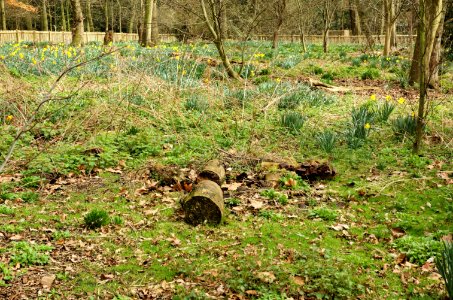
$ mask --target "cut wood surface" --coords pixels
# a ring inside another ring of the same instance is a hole
[[[225,170],[222,164],[219,160],[215,159],[208,162],[203,169],[199,174],[198,179],[198,181],[206,180],[210,180],[216,182],[219,186],[220,184],[221,186],[224,181],[225,177]]]
[[[197,184],[189,195],[182,200],[182,206],[185,213],[185,219],[188,224],[196,225],[205,223],[212,224],[219,224],[222,219],[224,211],[223,192],[218,184],[209,180],[203,180]]]

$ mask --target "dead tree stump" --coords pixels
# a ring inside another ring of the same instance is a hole
[[[185,212],[185,219],[188,224],[196,225],[206,223],[215,225],[220,223],[222,219],[224,211],[223,193],[219,185],[215,182],[208,180],[203,180],[196,185],[192,191],[186,198],[182,200],[182,207]]]
[[[208,162],[198,176],[198,181],[208,180],[213,181],[219,185],[220,187],[224,181],[225,177],[225,170],[223,166],[219,160],[215,159]]]

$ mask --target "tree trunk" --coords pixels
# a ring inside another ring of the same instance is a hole
[[[136,13],[136,4],[135,0],[134,0],[132,4],[131,13],[131,15],[128,26],[128,33],[133,33],[135,25]]]
[[[64,5],[64,1],[62,1],[60,2],[61,18],[61,29],[64,33],[67,30],[66,25],[66,21]]]
[[[272,49],[276,49],[278,44],[279,30],[280,29],[276,29],[273,34],[273,38]]]
[[[71,24],[70,19],[71,19],[70,6],[71,3],[69,1],[71,0],[66,0],[66,14],[67,28],[68,32],[71,28]],[[65,0],[61,0],[63,1]]]
[[[142,42],[142,46],[150,46],[152,42],[151,43],[152,27],[152,18],[153,14],[154,0],[145,0],[145,12],[144,23],[145,27],[144,38]]]
[[[391,29],[390,48],[392,49],[396,49],[397,45],[397,35],[396,16],[396,10],[395,3],[393,3],[393,4],[391,7]]]
[[[212,1],[210,1],[210,12],[211,18],[209,17],[204,0],[199,0],[202,7],[204,19],[207,26],[212,35],[214,43],[217,49],[222,61],[223,65],[227,72],[228,76],[237,80],[241,79],[240,75],[233,69],[224,49],[224,41],[222,35],[221,35],[219,15],[217,14],[216,3],[218,8],[219,1],[215,3]]]
[[[109,23],[109,14],[108,1],[110,0],[105,0],[104,7],[105,24],[105,32],[108,32],[110,30]]]
[[[25,28],[28,30],[33,30],[33,23],[32,19],[31,14],[28,14],[28,12],[25,16]]]
[[[446,9],[446,7],[442,10],[440,22],[435,36],[434,43],[429,65],[430,72],[430,79],[428,83],[430,87],[437,87],[439,83],[439,67],[441,63],[441,55],[442,47],[441,43],[444,29],[444,24]],[[448,5],[446,1],[445,5]]]
[[[74,46],[81,46],[83,43],[83,35],[84,31],[83,16],[80,0],[71,0],[71,5],[73,13],[73,19],[72,36],[72,40],[71,45]]]
[[[0,19],[1,25],[0,23],[1,29],[2,30],[7,30],[6,21],[6,17],[5,4],[4,0],[0,0]]]
[[[158,44],[159,42],[159,36],[158,17],[158,10],[157,1],[154,1],[153,7],[152,18],[152,23],[151,38],[151,42],[154,46]]]
[[[350,18],[352,33],[354,35],[362,35],[361,22],[359,11],[358,1],[356,0],[350,0]]]
[[[226,5],[224,0],[219,0],[220,4],[220,25],[220,29],[221,35],[223,39],[227,39],[228,37],[228,33],[227,14]]]
[[[94,26],[92,14],[91,9],[91,0],[86,0],[86,5],[87,23],[87,28],[89,32],[93,32],[94,30]]]
[[[48,31],[48,24],[47,7],[46,0],[42,0],[42,5],[41,10],[42,8],[41,15],[41,30],[44,31]]]
[[[391,22],[392,14],[391,16],[392,8],[392,1],[394,0],[385,0],[383,1],[384,11],[384,16],[383,14],[384,20],[384,31],[385,35],[384,40],[384,46],[383,55],[387,57],[390,53],[391,39],[391,34],[392,26]]]
[[[419,41],[419,56],[418,65],[420,69],[419,78],[419,99],[415,141],[413,147],[414,153],[419,153],[421,146],[426,120],[427,88],[431,74],[430,73],[430,65],[431,57],[436,39],[436,35],[441,22],[442,15],[442,8],[443,0],[420,0],[420,8],[419,10],[420,20],[418,35],[420,36]]]
[[[328,51],[328,37],[329,31],[328,29],[323,31],[323,49],[324,53],[327,53]]]
[[[118,16],[119,22],[118,26],[119,28],[118,32],[121,33],[122,33],[122,8],[120,0],[117,0],[118,6]]]

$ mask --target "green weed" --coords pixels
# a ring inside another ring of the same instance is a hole
[[[14,265],[18,263],[23,266],[38,265],[46,265],[49,261],[49,255],[46,253],[54,248],[47,245],[31,244],[24,242],[18,242],[13,244],[13,248],[11,252],[10,264]]]
[[[338,216],[337,212],[328,208],[323,208],[325,207],[321,208],[316,208],[309,211],[309,218],[318,218],[322,219],[326,221],[332,221],[336,220]]]
[[[392,122],[392,128],[395,135],[398,139],[402,139],[406,137],[413,136],[415,135],[416,129],[416,120],[415,116],[409,115],[407,116],[399,116],[395,119]]]
[[[260,194],[265,197],[271,200],[275,200],[278,203],[282,205],[286,205],[288,202],[288,197],[284,194],[278,192],[273,189],[269,189],[262,191]]]
[[[84,218],[84,222],[85,226],[89,229],[96,229],[106,225],[110,222],[110,218],[107,212],[103,210],[94,209],[87,214],[86,214]]]
[[[326,130],[326,131],[318,133],[316,137],[316,139],[318,146],[326,152],[331,154],[334,149],[338,138],[336,133],[332,131],[328,130]]]
[[[439,256],[436,260],[436,265],[445,282],[445,285],[447,292],[451,299],[453,299],[453,243],[445,241],[443,244],[443,248]]]
[[[442,245],[441,242],[434,240],[429,237],[404,236],[394,242],[394,246],[403,253],[405,253],[409,261],[415,263],[419,265],[423,265],[429,258],[433,257],[437,257],[441,252]]]
[[[296,133],[300,131],[304,124],[306,120],[306,117],[300,113],[295,111],[290,111],[282,114],[281,121],[281,125],[286,128],[292,133]]]
[[[396,105],[392,103],[389,101],[383,101],[385,102],[379,104],[376,109],[375,112],[375,117],[376,121],[381,122],[387,122],[387,121],[394,110],[396,106]]]

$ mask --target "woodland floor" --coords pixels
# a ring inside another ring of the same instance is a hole
[[[112,54],[71,70],[52,91],[51,98],[36,115],[33,125],[20,139],[5,172],[0,175],[0,299],[364,299],[446,299],[445,285],[433,262],[442,248],[442,240],[451,240],[453,231],[453,76],[451,63],[446,63],[442,72],[440,88],[429,92],[431,109],[421,155],[412,154],[411,118],[418,101],[417,89],[407,86],[408,48],[398,56],[382,57],[379,49],[372,53],[364,53],[358,45],[332,45],[330,54],[323,54],[319,45],[310,45],[304,54],[298,44],[282,44],[276,52],[266,43],[248,43],[245,52],[248,62],[241,71],[245,79],[242,83],[228,81],[211,44],[188,45],[174,44],[145,49],[133,44],[114,45]],[[25,125],[62,70],[108,51],[95,43],[77,50],[66,46],[29,45],[23,44],[0,45],[0,134],[0,152],[3,158],[19,129]],[[179,183],[193,181],[204,164],[212,158],[219,158],[227,170],[227,182],[223,185],[226,216],[220,226],[201,225],[194,227],[185,223],[179,200],[191,189]],[[309,161],[331,162],[336,171],[335,178],[308,182],[291,172],[269,170],[263,162],[296,164]],[[110,222],[95,231],[86,228],[84,218],[94,209],[107,211]],[[350,87],[349,91],[334,93],[308,86],[310,78],[335,86]],[[241,44],[229,44],[228,48],[233,60],[239,61]],[[265,181],[268,172],[279,174],[275,184]],[[381,117],[385,107],[395,107],[388,119]],[[360,107],[366,116],[357,115]]]

